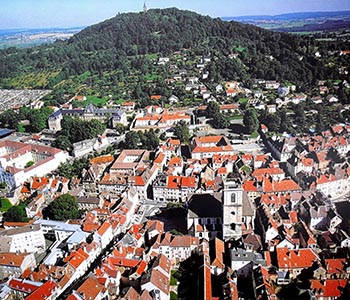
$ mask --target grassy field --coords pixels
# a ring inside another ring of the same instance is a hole
[[[105,105],[109,98],[107,97],[105,97],[101,98],[96,96],[86,96],[87,99],[85,101],[81,102],[78,101],[74,101],[74,105],[72,106],[79,107],[85,107],[89,104],[92,104],[97,107],[100,107]]]
[[[1,198],[0,201],[0,211],[2,212],[6,212],[11,206],[12,208],[12,205],[9,200],[5,198]]]
[[[240,98],[238,101],[239,104],[246,104],[248,102],[248,98]]]

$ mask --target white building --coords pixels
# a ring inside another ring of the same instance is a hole
[[[7,229],[0,232],[0,252],[11,252],[15,253],[19,252],[24,253],[39,253],[45,251],[45,239],[43,231],[40,224],[35,224],[17,228]]]
[[[44,176],[54,170],[57,169],[60,164],[66,161],[69,157],[68,153],[64,151],[55,148],[24,143],[7,140],[0,141],[0,181],[6,182],[8,186],[12,188],[20,186],[25,181],[32,177],[36,176],[40,177]],[[28,162],[33,164],[29,166]]]

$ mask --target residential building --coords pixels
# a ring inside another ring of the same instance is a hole
[[[22,227],[7,229],[0,231],[0,252],[6,252],[19,253],[17,252],[26,253],[41,253],[46,250],[46,246],[44,234],[40,224],[33,224]]]
[[[67,160],[69,156],[67,152],[51,147],[29,144],[7,140],[2,140],[0,143],[0,181],[5,182],[11,188],[18,187],[31,177],[38,176],[43,176],[58,168],[59,165]],[[28,166],[29,162],[33,162],[32,166]]]
[[[125,112],[119,109],[114,109],[95,108],[93,104],[88,104],[85,109],[61,109],[55,112],[50,115],[48,121],[50,130],[59,131],[62,129],[61,123],[64,117],[65,116],[69,116],[78,118],[85,121],[98,120],[104,123],[107,122],[111,122],[113,127],[114,127],[119,123],[124,125],[128,125],[127,117]]]
[[[17,253],[6,252],[0,254],[0,280],[10,277],[20,277],[25,270],[35,267],[36,263],[35,258],[33,253],[27,254],[29,253]]]

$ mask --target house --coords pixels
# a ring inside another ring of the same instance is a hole
[[[8,287],[11,289],[10,294],[13,295],[19,299],[22,299],[33,292],[43,284],[44,283],[39,282],[22,279],[12,278],[7,283]],[[1,298],[1,293],[0,296]]]
[[[73,101],[76,101],[81,102],[86,101],[87,97],[86,99],[86,96],[80,95],[76,95],[73,97]]]
[[[39,224],[40,224],[44,234],[52,234],[54,235],[56,240],[58,241],[62,241],[68,238],[77,232],[81,232],[82,231],[79,225],[65,223],[65,222],[50,220],[38,220],[34,222],[34,225]]]
[[[155,259],[152,264],[151,267],[151,269],[160,271],[161,273],[170,279],[170,275],[171,267],[172,267],[171,262],[165,255],[161,254],[159,254]]]
[[[169,300],[170,298],[170,279],[166,276],[160,271],[156,269],[155,270],[151,269],[146,272],[147,273],[142,276],[141,281],[141,288],[142,290],[146,290],[154,295],[160,299],[165,300]]]
[[[195,137],[192,141],[190,146],[192,158],[196,159],[207,158],[211,157],[216,154],[227,155],[233,155],[235,152],[233,147],[227,137],[223,136],[205,136],[203,137]]]
[[[112,241],[113,237],[113,231],[112,227],[110,223],[106,221],[100,227],[94,234],[93,237],[95,241],[101,244],[101,248],[103,249]]]
[[[172,263],[178,263],[185,260],[190,257],[193,251],[198,248],[199,243],[199,239],[196,237],[185,235],[187,236],[173,236],[171,233],[167,232],[157,236],[157,238],[154,242],[150,249],[150,253],[154,252],[156,254],[162,254],[166,256]]]
[[[95,208],[101,207],[103,202],[101,198],[93,196],[82,196],[77,198],[78,208],[81,210],[85,210],[89,211],[94,209]]]
[[[265,88],[268,89],[278,89],[280,87],[280,83],[276,81],[266,81],[265,84]]]
[[[277,260],[277,266],[279,271],[283,271],[288,272],[289,270],[291,278],[294,278],[299,275],[301,271],[312,266],[314,262],[318,262],[319,258],[315,250],[309,248],[301,249],[295,249],[291,250],[287,248],[277,248],[275,253]],[[266,260],[268,265],[274,265],[274,263],[271,259],[270,253],[266,251]]]
[[[180,101],[178,97],[174,95],[171,95],[168,99],[170,105],[172,105],[178,103]]]
[[[66,161],[69,157],[68,153],[59,149],[45,146],[30,144],[8,140],[2,140],[0,143],[0,181],[5,183],[11,188],[17,187],[21,185],[31,177],[39,176],[44,176],[52,171],[57,169],[60,164]],[[28,162],[34,162],[34,164],[28,167]]]
[[[231,266],[230,266],[232,270],[237,272],[237,276],[242,278],[246,278],[249,277],[253,269],[253,265],[257,265],[263,261],[261,254],[250,251],[247,251],[243,249],[239,248],[233,248],[235,249],[230,249],[230,256]]]
[[[60,286],[54,281],[51,280],[47,281],[38,288],[27,297],[24,299],[29,300],[53,300],[57,298],[61,291],[61,290]]]
[[[346,294],[345,289],[346,291],[346,287],[348,284],[348,280],[346,279],[328,279],[324,280],[311,280],[311,286],[310,288],[311,292],[310,294],[317,299],[329,300],[336,299],[340,299],[342,295]]]
[[[44,234],[40,224],[33,224],[22,227],[7,229],[0,231],[0,252],[6,252],[19,253],[17,252],[26,253],[43,253],[46,249],[46,244]]]
[[[197,183],[196,178],[192,177],[184,176],[173,176],[175,175],[165,176],[161,174],[155,178],[155,182],[153,184],[153,196],[154,200],[159,201],[165,201],[163,200],[171,201],[184,202],[187,196],[195,191],[197,187]]]
[[[17,253],[5,252],[0,254],[0,280],[13,276],[16,277],[20,277],[26,269],[35,268],[36,264],[35,258],[33,253],[27,254],[29,253]]]
[[[152,239],[160,234],[163,234],[164,232],[164,223],[160,221],[156,220],[148,220],[146,224],[147,236],[148,240],[152,240]]]
[[[126,111],[127,112],[133,112],[135,109],[135,102],[131,102],[132,101],[128,102],[122,102],[121,105],[122,110]]]
[[[88,104],[85,109],[61,109],[52,113],[49,117],[48,122],[50,130],[58,131],[62,130],[61,122],[65,116],[69,116],[77,118],[86,121],[94,120],[98,120],[104,123],[107,122],[112,121],[112,125],[114,126],[119,123],[126,125],[128,124],[127,117],[125,112],[115,108],[108,109],[102,108],[96,108],[93,104]]]
[[[103,285],[92,275],[90,275],[82,284],[80,287],[69,296],[68,296],[67,300],[83,300],[87,299],[92,300],[100,300],[105,299],[108,294],[107,292],[107,288]]]

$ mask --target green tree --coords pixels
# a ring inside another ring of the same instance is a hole
[[[17,129],[18,124],[20,119],[19,118],[18,114],[11,110],[7,110],[1,114],[0,117],[1,126],[4,127],[13,129]]]
[[[243,122],[246,129],[247,133],[251,134],[259,128],[259,123],[257,115],[256,110],[252,108],[250,108],[246,110],[243,118]]]
[[[159,139],[156,133],[151,129],[143,134],[144,136],[144,140],[143,145],[146,149],[151,150],[152,150],[156,149],[159,145]]]
[[[226,116],[225,115],[221,113],[219,113],[214,116],[212,123],[215,129],[221,129],[229,127],[230,123]]]
[[[218,114],[220,113],[220,106],[217,102],[213,101],[212,101],[208,103],[205,113],[207,118],[213,118]]]
[[[276,132],[279,131],[281,123],[281,119],[279,115],[277,114],[268,114],[265,120],[264,119],[264,124],[266,124],[268,126],[269,130]]]
[[[65,221],[78,218],[80,214],[77,201],[75,197],[69,194],[66,194],[62,195],[57,198],[47,206],[47,208],[43,211],[44,217],[48,217],[50,219],[61,221]]]
[[[140,139],[138,134],[135,131],[131,131],[126,133],[124,143],[123,141],[122,145],[123,143],[122,148],[127,149],[138,149],[139,147]]]
[[[5,212],[3,216],[3,220],[9,222],[26,222],[29,220],[26,213],[24,205],[16,205],[18,206],[13,206],[8,209],[7,212]]]
[[[174,127],[174,134],[179,138],[182,143],[188,143],[190,138],[190,133],[188,127],[188,125],[183,121],[179,121]]]
[[[71,141],[70,141],[68,136],[64,135],[60,134],[56,140],[52,142],[51,146],[57,148],[64,150],[69,151],[72,149],[72,145]]]
[[[48,107],[44,107],[40,109],[34,109],[30,111],[32,112],[27,112],[27,117],[30,122],[30,130],[33,132],[39,132],[46,128],[47,126],[47,122],[49,115],[54,111]]]

